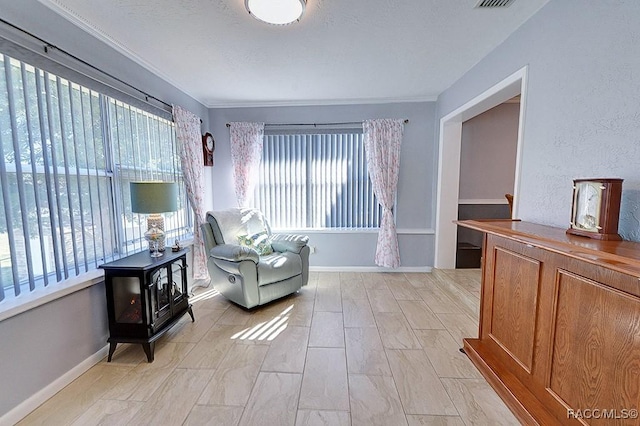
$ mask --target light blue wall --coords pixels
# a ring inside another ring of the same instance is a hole
[[[233,186],[229,141],[229,131],[225,124],[231,121],[253,121],[269,123],[316,123],[360,121],[373,118],[406,118],[410,120],[406,125],[403,139],[397,201],[397,221],[402,267],[425,267],[433,264],[434,235],[423,233],[434,228],[433,208],[435,204],[435,159],[434,124],[435,102],[430,102],[359,105],[242,108],[214,109],[210,110],[211,131],[216,141],[215,164],[211,183],[214,209],[222,209],[237,206]],[[311,244],[317,247],[317,251],[310,259],[311,266],[330,267],[375,267],[374,259],[377,234],[369,232],[349,233],[337,233],[324,232],[310,234]]]
[[[0,322],[0,418],[5,414],[95,353],[106,345],[108,334],[104,285],[98,284]],[[49,41],[168,103],[176,103],[201,116],[207,126],[208,111],[203,105],[140,66],[70,24],[35,0],[0,0],[0,17]]]
[[[585,3],[579,0],[553,0],[495,50],[440,96],[437,103],[418,103],[340,106],[207,109],[196,101],[70,24],[35,0],[0,0],[2,17],[49,40],[168,102],[181,104],[201,116],[216,139],[215,167],[211,171],[207,191],[213,194],[212,208],[225,208],[235,205],[229,155],[228,121],[305,122],[355,121],[383,117],[409,118],[402,150],[397,225],[400,230],[421,230],[434,228],[437,123],[439,119],[522,67],[529,64],[528,92],[525,118],[520,210],[522,219],[564,227],[570,218],[571,180],[580,177],[620,177],[625,178],[621,228],[625,235],[639,241],[640,193],[640,86],[637,75],[640,67],[640,3],[634,0]],[[0,359],[10,361],[0,364],[0,383],[12,383],[11,396],[0,396],[0,416],[75,366],[105,343],[107,335],[102,286],[95,286],[0,323]],[[314,266],[373,266],[376,234],[357,233],[353,234],[313,234],[312,240],[319,250],[310,260]],[[433,235],[402,233],[399,237],[403,266],[419,267],[433,264]]]
[[[206,122],[208,115],[206,107],[180,90],[97,39],[88,34],[45,6],[37,0],[0,0],[0,17],[14,25],[26,30],[39,37],[63,49],[118,78],[170,104],[177,104],[191,111],[202,118]],[[51,57],[56,60],[69,61],[54,49],[51,53]],[[70,62],[76,67],[81,66],[76,63]]]
[[[503,196],[507,193],[513,193],[514,187],[515,167],[520,105],[516,103],[503,103],[463,123],[462,128],[460,162],[459,199],[494,200],[501,199],[506,205],[507,199]]]
[[[7,412],[73,368],[105,346],[108,335],[104,284],[100,283],[52,302],[0,322],[0,378],[2,389],[0,393],[0,417]]]
[[[525,65],[529,65],[520,194],[519,217],[525,220],[566,228],[569,222],[573,179],[589,177],[619,177],[624,179],[620,231],[626,239],[640,240],[640,6],[638,0],[597,2],[585,2],[581,0],[552,0],[503,43],[438,98],[437,120],[464,104]]]

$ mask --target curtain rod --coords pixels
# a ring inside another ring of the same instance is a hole
[[[90,68],[97,71],[122,84],[144,95],[146,103],[151,99],[160,103],[168,108],[168,112],[172,111],[172,105],[150,94],[103,70],[72,54],[41,38],[32,33],[17,26],[1,18],[0,21],[1,22],[35,39],[44,44],[43,49],[45,53],[49,53],[49,49],[56,50]]]
[[[352,122],[341,122],[319,123],[266,123],[264,127],[271,126],[313,126],[315,127],[320,126],[343,125],[347,125],[362,124],[362,121],[354,121]],[[402,121],[406,124],[409,123],[409,119],[405,119]],[[226,123],[226,127],[230,127],[230,123]]]

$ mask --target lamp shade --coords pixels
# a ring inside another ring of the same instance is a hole
[[[176,183],[172,182],[130,182],[131,204],[131,208],[134,213],[154,214],[173,211],[177,210],[178,189]]]
[[[294,22],[300,19],[305,9],[306,4],[306,0],[245,0],[245,6],[248,11],[254,18],[267,23],[277,25],[286,25]]]

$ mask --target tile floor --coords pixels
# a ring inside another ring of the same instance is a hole
[[[196,321],[192,324],[187,316],[156,343],[155,362],[148,364],[140,345],[119,345],[112,362],[100,362],[25,418],[20,425],[382,425],[518,425],[517,421],[465,356],[458,351],[463,337],[477,335],[480,276],[479,270],[435,270],[431,273],[312,273],[308,285],[298,293],[260,308],[248,311],[233,305],[210,289],[199,289],[192,299]]]

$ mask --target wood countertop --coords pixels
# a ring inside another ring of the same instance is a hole
[[[487,233],[501,236],[523,242],[532,246],[542,248],[590,263],[602,265],[613,270],[640,278],[640,243],[628,241],[605,241],[567,234],[565,229],[516,220],[463,220],[454,222],[461,226]]]

